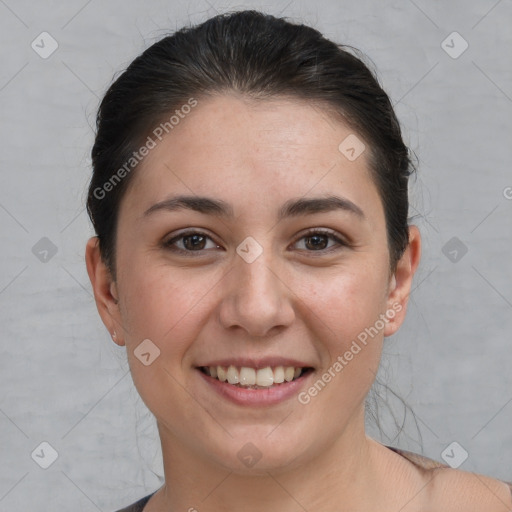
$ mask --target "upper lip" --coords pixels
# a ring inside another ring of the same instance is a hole
[[[276,356],[268,356],[270,357],[258,358],[250,358],[246,357],[218,359],[210,361],[206,363],[197,365],[197,367],[211,367],[220,366],[227,367],[231,366],[240,367],[246,367],[258,369],[269,367],[277,367],[279,366],[288,367],[314,368],[311,364],[288,358]]]

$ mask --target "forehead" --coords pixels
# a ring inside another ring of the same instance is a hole
[[[316,195],[338,193],[349,197],[353,202],[366,204],[366,208],[379,208],[380,200],[369,171],[365,151],[353,158],[355,152],[363,151],[363,141],[346,125],[325,109],[304,100],[285,98],[255,100],[233,95],[220,95],[197,100],[197,106],[179,119],[160,140],[154,137],[155,145],[136,170],[125,199],[133,208],[142,209],[174,192],[219,197],[235,205],[257,200],[270,206],[277,201],[282,203],[291,197],[302,197],[310,192]]]

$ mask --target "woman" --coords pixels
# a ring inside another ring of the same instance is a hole
[[[364,403],[378,369],[384,338],[397,332],[404,319],[413,276],[420,260],[421,242],[417,227],[408,225],[408,178],[413,167],[390,101],[366,66],[344,48],[323,38],[316,30],[251,10],[218,16],[159,41],[139,56],[109,89],[99,108],[96,139],[92,152],[94,172],[89,190],[88,210],[97,234],[86,245],[86,262],[100,316],[117,344],[126,346],[133,380],[144,402],[156,417],[163,454],[165,485],[124,511],[314,510],[331,511],[511,511],[511,486],[498,480],[457,470],[418,455],[384,446],[364,434]]]

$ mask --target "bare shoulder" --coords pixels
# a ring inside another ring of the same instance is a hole
[[[428,470],[431,476],[430,485],[430,502],[433,510],[443,510],[449,512],[512,512],[512,491],[511,486],[504,482],[487,476],[446,467]]]
[[[395,456],[402,459],[402,468],[398,474],[407,476],[403,482],[412,494],[404,509],[408,512],[413,511],[472,512],[512,512],[512,485],[497,479],[479,474],[452,468],[447,465],[419,454],[388,446],[394,453],[395,457],[394,464],[398,469],[400,463]]]

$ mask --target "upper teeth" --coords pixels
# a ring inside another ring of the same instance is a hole
[[[259,386],[268,387],[285,381],[289,382],[301,375],[303,368],[290,366],[288,367],[278,366],[274,368],[268,367],[258,369],[247,367],[238,368],[232,365],[226,368],[222,366],[213,366],[205,367],[206,372],[211,376],[223,382],[227,381],[231,384],[237,384],[247,386],[255,385]]]

